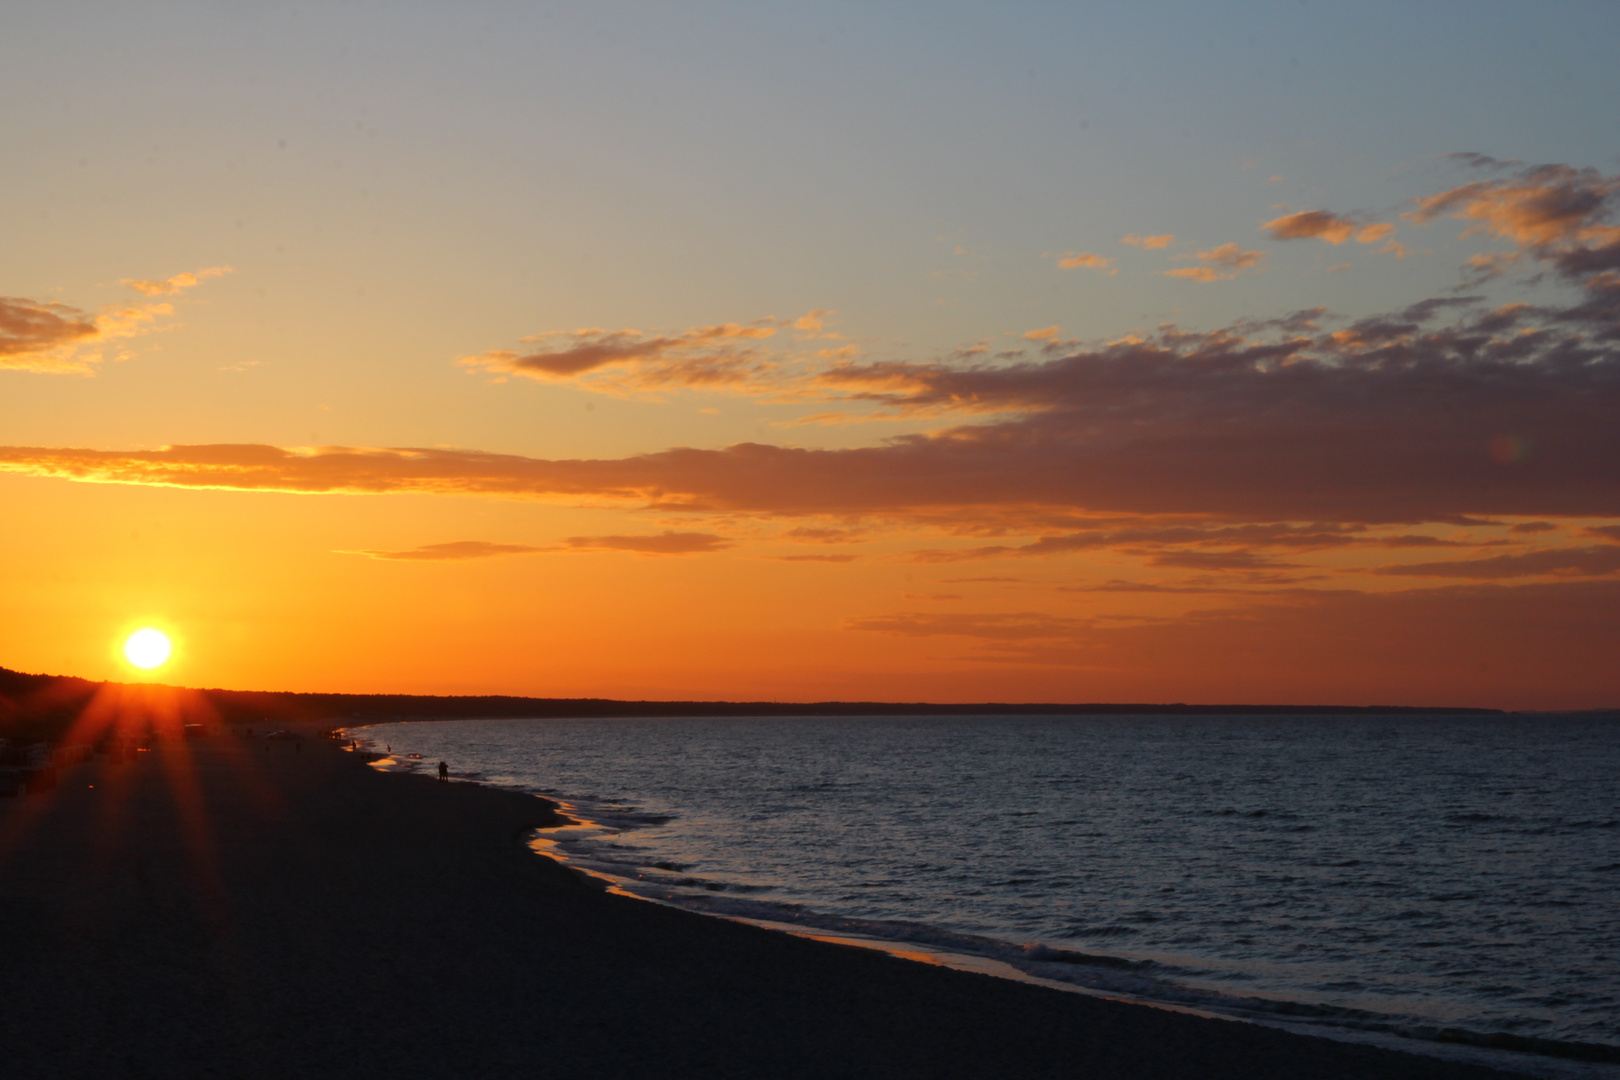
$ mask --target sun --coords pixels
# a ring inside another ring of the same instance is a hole
[[[159,630],[146,628],[132,633],[124,644],[124,654],[128,661],[139,668],[152,669],[161,665],[169,659],[172,649],[169,638]]]

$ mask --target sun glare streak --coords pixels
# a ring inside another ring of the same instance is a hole
[[[171,654],[172,646],[167,636],[160,631],[148,627],[137,631],[129,636],[124,645],[124,655],[129,662],[137,667],[150,670],[160,666],[168,660]]]

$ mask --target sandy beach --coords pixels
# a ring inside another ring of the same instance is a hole
[[[549,803],[516,793],[410,775],[381,775],[328,742],[224,738],[165,744],[118,766],[101,759],[66,770],[56,791],[0,800],[0,1071],[11,1077],[111,1076],[126,1077],[538,1077],[589,1074],[607,1077],[1403,1077],[1464,1078],[1506,1075],[1473,1067],[1045,989],[811,941],[606,894],[523,846],[524,835],[552,819]]]

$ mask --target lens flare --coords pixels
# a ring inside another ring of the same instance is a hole
[[[156,668],[168,660],[171,653],[171,644],[167,636],[158,630],[148,628],[139,630],[129,636],[124,645],[124,655],[132,665],[145,669]]]
[[[1500,464],[1507,465],[1519,464],[1527,460],[1531,451],[1530,439],[1516,435],[1500,435],[1490,440],[1489,453],[1493,460]]]

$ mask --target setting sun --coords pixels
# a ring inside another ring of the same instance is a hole
[[[124,654],[130,663],[144,669],[156,668],[168,660],[171,653],[171,644],[167,636],[158,630],[148,628],[139,630],[129,636],[124,645]]]

